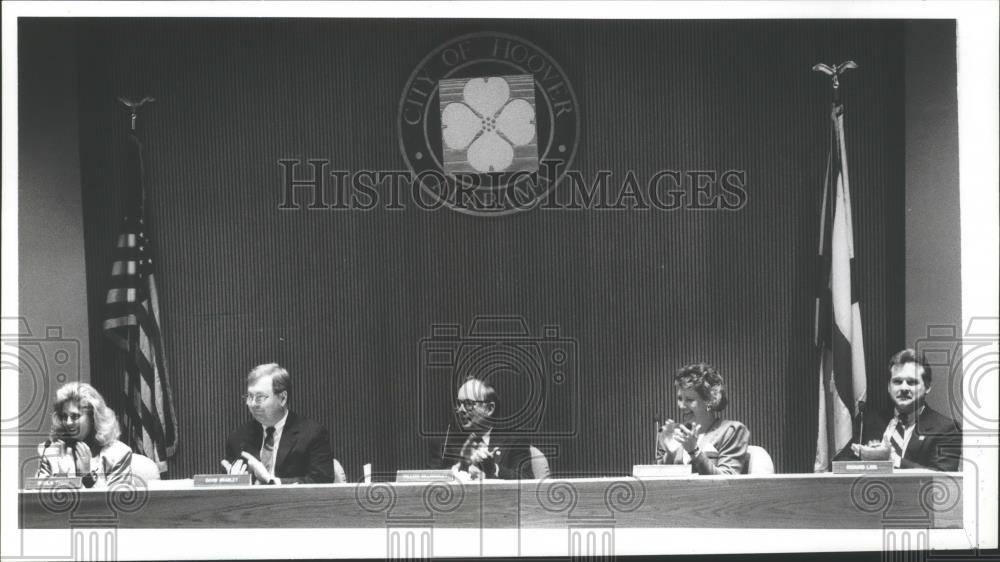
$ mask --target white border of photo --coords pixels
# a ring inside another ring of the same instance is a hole
[[[23,16],[78,17],[118,17],[129,15],[148,17],[322,17],[465,18],[469,17],[615,19],[779,19],[816,18],[871,19],[957,19],[962,257],[962,314],[964,326],[974,319],[999,317],[998,176],[998,83],[998,4],[991,2],[844,2],[627,2],[610,5],[600,2],[402,2],[398,3],[226,2],[69,2],[41,3],[7,2],[3,4],[3,90],[2,317],[18,317],[17,202],[17,18]],[[178,559],[386,557],[386,529],[316,529],[124,530],[114,531],[116,559]],[[615,529],[615,555],[670,553],[732,553],[821,551],[877,551],[883,549],[883,530],[691,529]],[[929,531],[931,549],[997,548],[997,432],[990,435],[966,436],[965,490],[965,529]],[[514,530],[471,530],[435,529],[434,556],[567,555],[567,530],[521,530],[521,552],[510,552]],[[17,455],[2,456],[2,558],[29,558],[36,552],[47,559],[58,556],[52,545],[64,544],[69,557],[69,530],[18,530]],[[18,412],[17,380],[2,379],[2,412]],[[997,393],[985,391],[981,410],[997,420]],[[481,545],[490,545],[489,551],[480,551]]]

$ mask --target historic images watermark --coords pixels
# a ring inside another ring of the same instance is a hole
[[[998,420],[996,411],[989,412],[983,397],[997,394],[998,376],[1000,372],[1000,317],[975,317],[970,320],[964,330],[959,326],[949,324],[927,325],[926,336],[916,341],[915,350],[922,355],[931,368],[935,381],[946,381],[948,385],[946,390],[951,419],[962,421],[963,433],[968,437],[997,437]]]
[[[2,359],[2,377],[17,377],[21,400],[15,416],[4,415],[0,429],[5,441],[4,446],[8,446],[7,437],[16,435],[24,442],[37,442],[46,438],[49,425],[49,401],[57,387],[67,383],[80,381],[80,342],[76,339],[64,337],[61,326],[46,326],[43,332],[33,332],[26,318],[6,318],[1,319],[3,326],[0,341],[0,355]]]
[[[950,418],[961,421],[964,437],[961,451],[943,451],[944,454],[961,454],[959,468],[965,476],[961,501],[971,506],[968,510],[976,514],[981,514],[979,482],[985,475],[995,471],[995,467],[984,467],[981,471],[976,454],[977,449],[992,449],[996,447],[998,418],[995,410],[990,410],[988,397],[997,395],[997,386],[1000,379],[1000,317],[972,317],[964,327],[952,324],[927,325],[926,336],[917,340],[914,346],[931,368],[935,380],[945,381]],[[981,524],[978,520],[964,527],[969,536],[972,549],[959,556],[932,550],[910,552],[909,560],[998,560],[995,552],[979,550]],[[939,509],[956,500],[946,487],[939,486],[921,495],[921,506]],[[895,544],[886,546],[908,547],[913,548],[920,536],[919,532],[910,531],[909,544],[901,544],[904,533],[887,525],[883,535],[895,534]],[[996,498],[984,498],[995,505]],[[925,544],[924,547],[934,549],[934,544]]]
[[[398,141],[407,170],[340,170],[331,159],[298,157],[279,159],[282,209],[335,210],[401,210],[411,207],[426,210],[448,209],[472,215],[500,216],[527,210],[739,210],[747,204],[747,173],[741,169],[713,170],[601,170],[585,173],[572,167],[581,138],[580,103],[568,75],[551,55],[530,41],[505,33],[482,32],[460,36],[435,48],[418,63],[403,88],[397,112]],[[555,189],[568,183],[569,189]]]
[[[2,377],[17,377],[21,395],[15,416],[4,415],[2,422],[3,449],[6,455],[22,451],[18,472],[18,478],[34,475],[42,458],[34,446],[48,438],[51,408],[50,401],[57,387],[81,380],[80,340],[64,336],[62,326],[48,326],[36,332],[25,317],[1,318],[0,354],[2,358]],[[147,484],[140,476],[130,480],[109,485],[102,494],[83,497],[80,490],[68,482],[58,481],[35,492],[27,501],[35,501],[41,509],[64,520],[68,534],[66,542],[48,539],[40,543],[27,537],[22,521],[18,519],[19,541],[4,542],[2,558],[14,560],[116,560],[118,556],[118,529],[123,518],[144,508],[147,502]]]
[[[969,494],[964,494],[961,479],[947,474],[941,474],[923,482],[916,491],[916,497],[900,497],[891,480],[875,475],[858,476],[852,484],[851,501],[860,512],[880,515],[882,530],[882,560],[889,562],[915,562],[932,559],[931,550],[934,546],[931,542],[931,529],[935,528],[935,518],[943,514],[951,514],[962,509],[962,503],[970,501]],[[919,505],[919,512],[897,513],[898,505]],[[973,472],[978,476],[978,468],[972,465]],[[971,497],[976,498],[974,491]]]
[[[559,161],[543,160],[537,172],[517,171],[507,177],[494,173],[478,174],[459,172],[449,175],[434,169],[414,173],[406,170],[336,170],[329,159],[279,159],[281,176],[279,209],[317,211],[401,211],[412,207],[429,212],[444,209],[460,210],[475,215],[500,216],[513,212],[537,209],[544,211],[574,211],[587,210],[610,211],[739,211],[748,204],[747,176],[744,170],[660,170],[646,177],[630,170],[623,174],[601,169],[590,179],[576,169],[563,174],[562,189],[552,189],[539,193],[540,180],[536,176],[552,177],[558,175]],[[509,184],[509,177],[525,179]]]
[[[36,496],[25,501],[36,501],[43,510],[66,522],[63,527],[69,530],[69,544],[49,541],[40,546],[26,539],[24,525],[19,522],[21,537],[20,553],[10,556],[5,552],[4,559],[118,560],[118,530],[124,520],[146,507],[148,500],[148,483],[137,475],[130,479],[109,485],[97,494],[88,494],[85,498],[79,489],[62,484],[44,487],[32,493]],[[31,459],[36,465],[38,459]]]
[[[495,489],[481,481],[430,482],[408,488],[405,499],[400,497],[401,490],[386,482],[360,482],[355,485],[355,501],[360,508],[369,513],[384,514],[386,533],[385,555],[387,559],[417,558],[428,559],[436,555],[435,548],[437,530],[443,528],[468,527],[491,528],[499,522],[490,513],[488,497],[498,493]],[[636,511],[645,504],[647,492],[642,480],[630,477],[613,480],[586,482],[546,477],[517,487],[517,509],[537,507],[554,526],[566,528],[565,555],[573,559],[597,556],[612,559],[616,554],[615,531],[620,526],[619,515]],[[522,556],[520,515],[513,515],[516,539],[502,545],[492,543],[481,534],[478,545],[471,544],[481,557],[502,551],[507,556]],[[503,527],[511,526],[509,520],[503,520]]]
[[[574,559],[597,557],[612,559],[616,556],[615,530],[618,525],[617,514],[636,511],[645,503],[646,489],[641,479],[626,477],[603,485],[602,503],[595,503],[586,508],[579,501],[582,492],[593,494],[598,491],[593,489],[581,490],[576,482],[546,478],[538,482],[535,489],[536,502],[546,511],[564,517],[567,529],[567,555]]]
[[[995,448],[997,420],[995,411],[990,412],[984,397],[996,394],[997,377],[1000,372],[1000,349],[997,344],[1000,333],[1000,319],[993,317],[975,317],[965,327],[949,324],[927,325],[926,334],[915,342],[914,347],[931,368],[936,386],[947,384],[948,416],[962,422],[964,442],[961,446],[950,446],[938,453],[959,457],[959,477],[946,473],[938,473],[921,484],[914,497],[901,497],[892,480],[875,475],[859,476],[853,483],[851,497],[853,505],[862,512],[880,515],[882,526],[882,560],[889,561],[972,560],[996,560],[995,555],[979,550],[979,527],[975,524],[963,527],[969,536],[972,549],[956,554],[937,551],[930,530],[936,528],[935,519],[940,517],[959,518],[963,510],[979,514],[981,505],[978,483],[986,472],[981,471],[973,452],[980,447]],[[897,505],[920,505],[920,512],[903,514],[897,510]],[[934,428],[921,428],[925,435],[933,435]]]

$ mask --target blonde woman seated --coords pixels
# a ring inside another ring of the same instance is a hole
[[[719,474],[736,475],[744,472],[747,461],[747,449],[749,441],[749,431],[742,423],[724,418],[719,415],[728,402],[722,376],[710,365],[702,363],[685,366],[674,375],[674,382],[677,392],[677,402],[682,414],[681,423],[668,419],[661,429],[657,438],[656,464],[691,464],[694,472],[702,475]]]
[[[58,389],[53,407],[52,427],[49,439],[39,446],[41,457],[37,477],[60,476],[82,476],[84,486],[91,487],[98,482],[105,481],[109,484],[124,481],[130,481],[132,474],[131,466],[132,450],[119,440],[120,428],[114,413],[106,404],[103,398],[91,385],[84,383],[69,383]]]

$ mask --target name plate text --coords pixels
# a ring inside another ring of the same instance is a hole
[[[397,470],[396,482],[451,482],[455,480],[454,475],[451,470],[445,469],[441,470]]]
[[[74,489],[83,488],[82,478],[74,476],[52,476],[43,478],[35,477],[25,479],[25,490],[31,490],[50,489],[61,488]]]
[[[205,474],[193,475],[193,480],[194,486],[247,486],[252,484],[251,475],[247,474],[235,475]]]
[[[838,474],[852,474],[875,473],[893,473],[893,463],[890,459],[886,461],[833,461],[833,473]]]

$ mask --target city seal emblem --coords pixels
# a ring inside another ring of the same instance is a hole
[[[533,208],[555,187],[573,161],[579,139],[580,119],[577,97],[564,71],[550,55],[534,44],[514,35],[485,32],[461,36],[443,44],[425,56],[408,79],[399,103],[398,118],[400,149],[419,189],[421,208],[447,208],[474,215],[502,215]]]

